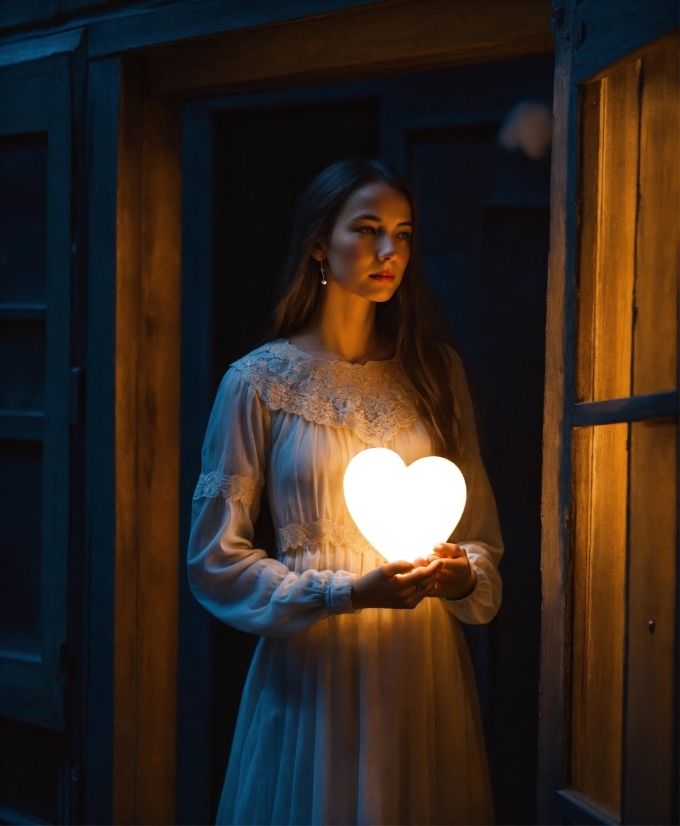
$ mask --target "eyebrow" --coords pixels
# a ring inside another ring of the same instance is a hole
[[[353,220],[370,220],[379,223],[381,222],[381,219],[377,216],[369,214],[361,214],[363,215],[356,216]],[[403,221],[396,225],[399,226],[406,225],[411,226],[413,225],[411,221]]]

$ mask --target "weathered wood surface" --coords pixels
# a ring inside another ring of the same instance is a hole
[[[676,651],[678,491],[677,421],[653,421],[631,425],[628,632],[628,675],[626,721],[626,751],[623,810],[626,823],[671,823],[678,816],[673,795],[677,739],[673,724],[677,699]],[[678,35],[674,34],[642,58],[640,137],[639,208],[637,231],[636,315],[632,380],[634,393],[648,393],[677,387],[679,234],[680,230],[680,104]]]
[[[117,242],[116,373],[116,519],[117,523],[115,720],[114,765],[114,821],[121,823],[166,823],[174,820],[175,774],[179,446],[180,256],[180,184],[179,113],[139,94],[136,66],[132,63],[124,76],[119,134],[119,188]]]
[[[619,67],[582,93],[580,195],[582,210],[579,271],[577,400],[592,401],[630,396],[637,211],[637,182],[639,127],[639,106],[638,91],[641,60],[634,60]]]
[[[660,393],[600,401],[574,404],[572,408],[572,419],[574,427],[622,422],[637,421],[654,418],[677,417],[680,405],[677,391],[667,391]]]
[[[9,406],[0,411],[0,438],[14,440],[41,440],[40,448],[27,444],[4,447],[25,452],[26,457],[36,450],[34,489],[40,492],[40,512],[17,514],[17,525],[27,525],[35,519],[40,527],[29,555],[39,556],[39,591],[40,609],[34,630],[38,638],[25,648],[23,640],[0,651],[0,712],[7,717],[61,731],[64,727],[64,680],[60,672],[60,645],[67,640],[68,605],[69,507],[70,274],[72,225],[70,212],[61,207],[71,199],[72,170],[71,93],[68,58],[54,57],[0,70],[0,136],[4,146],[31,146],[39,151],[43,165],[42,191],[33,207],[44,222],[44,291],[34,313],[31,304],[7,303],[2,321],[3,333],[11,342],[10,327],[5,322],[11,319],[41,319],[35,329],[40,362],[28,362],[32,367],[42,363],[45,393],[26,411]],[[17,339],[15,356],[19,364],[30,346]],[[20,583],[19,572],[12,572],[11,551],[3,574]],[[10,383],[25,381],[20,374],[4,373]],[[17,603],[14,609],[22,613],[25,607]]]
[[[149,55],[147,83],[151,93],[229,91],[368,76],[513,57],[517,55],[551,51],[553,46],[550,30],[549,5],[542,0],[521,0],[511,4],[498,0],[411,0],[404,2],[346,9],[341,12],[237,32],[230,32],[207,40],[182,43],[152,50]]]
[[[633,365],[633,391],[636,395],[664,392],[677,387],[678,353],[678,276],[680,265],[680,107],[678,35],[674,34],[643,56],[641,78],[638,195],[639,200],[636,243],[635,323]]]
[[[138,406],[137,383],[139,359],[141,228],[142,99],[134,77],[135,66],[128,64],[121,79],[118,145],[116,247],[115,371],[116,375],[115,430],[116,471],[116,518],[114,710],[113,822],[129,823],[134,820],[137,789],[138,731],[138,658],[139,523],[137,466],[138,432]]]
[[[629,59],[640,49],[646,48],[650,42],[666,34],[679,24],[680,18],[680,7],[676,0],[599,0],[584,0],[574,5],[571,35],[575,45],[571,82],[580,83],[624,58]]]
[[[86,25],[93,37],[89,52],[93,56],[100,57],[157,43],[208,35],[221,31],[274,23],[278,21],[325,13],[335,9],[378,2],[382,0],[220,0],[219,4],[211,0],[180,0],[176,2],[159,4],[153,0],[119,0],[114,5],[108,0],[32,0],[31,4],[23,0],[4,0],[0,9],[0,32],[8,31],[8,38],[17,39],[14,27],[47,29],[50,25],[67,33],[69,26]]]
[[[573,261],[568,258],[570,237],[573,232],[573,217],[568,214],[569,195],[573,197],[575,168],[574,161],[576,132],[569,113],[574,109],[570,85],[571,43],[563,37],[562,27],[556,23],[556,58],[554,91],[551,196],[551,219],[546,328],[546,365],[543,448],[542,517],[542,548],[541,552],[542,600],[540,705],[537,804],[537,823],[555,823],[555,790],[562,788],[563,767],[565,695],[567,654],[566,613],[567,569],[567,511],[569,496],[569,454],[563,445],[571,424],[565,421],[565,408],[572,400],[565,398],[565,368],[567,364],[567,281]]]
[[[621,777],[624,665],[625,599],[628,480],[628,425],[624,423],[576,429],[573,435],[573,574],[571,599],[573,603],[570,770],[569,785],[614,812],[621,813]]]
[[[551,331],[564,333],[563,397],[571,422],[563,423],[561,453],[551,464],[549,435],[559,433],[551,403],[559,394],[548,382],[546,397],[543,538],[544,605],[539,820],[558,823],[560,816],[576,822],[672,822],[677,816],[674,773],[677,760],[676,706],[677,702],[677,428],[678,404],[677,382],[678,196],[678,66],[677,33],[637,51],[581,89],[579,199],[566,183],[567,218],[553,212],[553,221],[564,220],[565,293],[557,295],[556,308],[566,308],[566,320],[550,319],[554,295],[549,292],[547,376],[559,374],[559,366],[550,365]],[[578,287],[578,399],[601,399],[572,405],[570,397],[570,339],[576,302],[571,299],[569,256],[577,249],[575,232],[570,235],[571,204],[577,204],[580,232]],[[569,425],[574,425],[572,582],[564,574],[565,544],[559,544],[559,515],[544,508],[564,501],[564,469],[571,453]],[[566,614],[561,651],[549,651],[557,640],[545,640]],[[564,761],[560,725],[569,724],[568,760]],[[565,168],[576,162],[576,142],[571,143]],[[552,669],[558,669],[571,686],[567,692]],[[562,48],[558,48],[556,84],[559,89]],[[573,130],[578,110],[573,106],[570,117]],[[550,730],[544,709],[549,710],[554,727]],[[582,13],[592,11],[591,4],[583,2]],[[663,629],[656,639],[657,621]]]
[[[631,424],[630,470],[628,624],[626,723],[623,814],[625,822],[640,824],[674,823],[675,811],[673,796],[676,737],[673,724],[677,699],[675,668],[676,634],[678,494],[678,422],[660,420]]]

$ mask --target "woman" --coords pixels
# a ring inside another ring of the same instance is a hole
[[[354,159],[329,166],[313,181],[298,203],[283,298],[276,310],[271,341],[233,364],[219,388],[203,448],[203,468],[196,493],[188,561],[192,588],[199,601],[218,618],[242,630],[261,635],[244,690],[218,816],[218,823],[257,824],[284,823],[489,823],[493,813],[474,676],[459,622],[488,622],[498,610],[502,590],[497,565],[503,551],[495,505],[479,453],[473,413],[459,356],[437,338],[417,252],[417,203],[405,179],[379,162]],[[407,464],[432,453],[454,459],[464,474],[468,489],[467,507],[450,543],[437,546],[426,561],[387,563],[359,532],[346,509],[342,489],[343,472],[353,456],[372,445],[394,449]],[[262,488],[266,485],[277,538],[277,548],[255,549],[252,543]]]

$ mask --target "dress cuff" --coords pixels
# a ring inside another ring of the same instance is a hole
[[[486,573],[472,562],[470,562],[470,567],[475,573],[475,585],[470,593],[461,598],[447,598],[447,602],[463,606],[479,599],[479,591],[490,590],[490,584]]]
[[[358,613],[358,610],[353,607],[351,602],[352,584],[357,575],[344,571],[336,571],[332,575],[328,583],[325,595],[327,606],[331,613],[335,614],[352,613]]]
[[[472,592],[462,599],[447,599],[443,601],[448,610],[464,623],[473,624],[487,623],[495,615],[494,605],[493,586],[486,571],[471,560],[471,566],[476,572],[476,584]]]

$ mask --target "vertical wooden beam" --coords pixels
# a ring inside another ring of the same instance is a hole
[[[116,251],[116,352],[115,356],[116,526],[114,700],[115,733],[114,737],[113,820],[117,823],[134,823],[136,801],[137,727],[137,664],[138,546],[137,469],[138,421],[137,398],[140,261],[141,217],[140,187],[141,182],[142,110],[141,92],[136,77],[138,67],[127,60],[122,74],[118,137],[117,236]]]
[[[555,790],[561,788],[563,775],[565,672],[567,659],[566,642],[567,519],[569,496],[569,450],[564,441],[570,439],[570,422],[565,420],[566,404],[573,399],[565,399],[565,365],[574,360],[568,352],[568,275],[574,267],[568,256],[568,238],[573,229],[569,213],[569,195],[574,189],[573,141],[573,94],[570,83],[571,65],[571,45],[563,35],[568,32],[569,21],[555,17],[556,66],[555,70],[551,194],[551,218],[546,327],[546,372],[544,414],[542,502],[542,543],[541,560],[542,582],[541,673],[539,707],[539,728],[537,818],[539,823],[556,823],[554,811]]]
[[[114,803],[114,823],[169,823],[174,821],[175,787],[179,442],[180,265],[181,176],[179,112],[166,104],[142,97],[140,65],[128,62],[123,75],[119,129],[119,174],[117,227],[116,396],[116,533]]]
[[[137,491],[139,554],[138,607],[139,648],[138,713],[139,754],[137,764],[137,823],[174,823],[175,798],[176,703],[178,534],[179,526],[180,371],[181,198],[180,111],[154,100],[145,100],[143,113],[141,278],[139,343]]]

